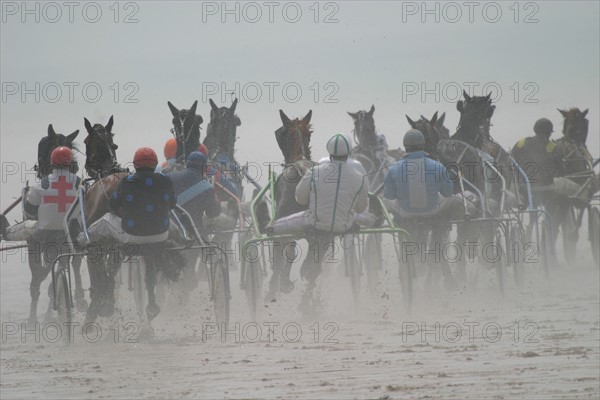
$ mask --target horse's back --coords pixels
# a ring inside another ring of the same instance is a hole
[[[108,202],[110,198],[123,178],[129,175],[127,172],[120,172],[102,178],[93,183],[86,192],[84,198],[84,210],[88,225],[101,218],[105,213],[109,212]]]
[[[301,179],[314,164],[312,161],[306,160],[301,160],[292,164],[286,165],[281,175],[278,176],[275,186],[275,196],[277,205],[276,214],[276,218],[281,218],[307,209],[307,205],[300,205],[296,200],[295,195],[295,191]]]

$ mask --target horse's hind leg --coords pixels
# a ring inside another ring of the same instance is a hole
[[[85,323],[91,322],[95,321],[98,316],[106,316],[108,310],[106,308],[105,303],[111,286],[109,283],[109,276],[107,272],[105,255],[101,253],[88,254],[87,262],[90,279],[90,304],[87,311]],[[114,280],[113,282],[113,291],[114,289]]]
[[[290,279],[290,275],[293,262],[296,258],[297,242],[289,242],[285,247],[284,258],[281,269],[279,275],[279,290],[284,293],[289,293],[293,290],[294,286],[293,282]]]
[[[83,258],[82,256],[74,256],[71,258],[75,279],[75,294],[74,298],[78,311],[84,311],[88,309],[88,304],[84,296],[84,292],[82,283],[81,270],[81,266]]]
[[[269,283],[269,289],[266,297],[266,301],[268,302],[275,299],[279,290],[280,276],[283,261],[282,250],[274,246],[273,253],[272,274]]]
[[[146,308],[148,322],[151,322],[160,312],[160,307],[156,304],[155,288],[157,279],[157,273],[156,266],[154,258],[156,256],[152,256],[148,257],[144,257],[144,260],[146,267],[145,283],[146,283],[148,298],[148,304]]]
[[[40,294],[40,286],[48,274],[49,270],[43,267],[42,256],[41,242],[32,242],[27,243],[28,249],[28,262],[31,273],[30,291],[31,301],[28,320],[28,324],[32,325],[37,323],[37,306]]]
[[[307,280],[307,285],[302,297],[301,302],[299,306],[299,310],[304,313],[308,313],[313,312],[313,293],[316,286],[316,280],[320,274],[323,260],[328,249],[333,240],[332,238],[324,238],[322,237],[310,242],[309,250],[301,268],[301,276]]]

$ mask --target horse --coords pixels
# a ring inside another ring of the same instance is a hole
[[[41,139],[38,144],[38,154],[37,158],[38,162],[34,168],[36,169],[38,178],[41,179],[52,172],[50,158],[52,151],[58,147],[64,146],[75,150],[74,140],[79,135],[79,129],[68,135],[57,134],[54,129],[52,124],[49,124],[46,136]]]
[[[241,120],[235,113],[238,100],[236,97],[230,107],[218,107],[211,98],[209,101],[211,108],[210,117],[210,121],[207,127],[206,136],[203,143],[208,148],[208,158],[212,160],[222,153],[228,160],[233,161],[236,137],[236,128],[241,125]]]
[[[586,146],[588,131],[588,121],[586,118],[589,109],[581,111],[577,108],[572,108],[568,110],[558,110],[564,118],[563,129],[563,137],[556,141],[557,146],[556,148],[560,155],[563,161],[561,170],[563,175],[572,175],[589,170],[593,159]],[[578,180],[578,183],[582,184],[583,180]]]
[[[111,116],[106,126],[98,123],[92,126],[88,119],[84,117],[84,122],[88,135],[84,141],[86,148],[86,171],[95,181],[86,191],[84,197],[84,213],[86,221],[88,227],[109,212],[108,201],[116,189],[121,180],[128,175],[127,171],[121,170],[116,158],[116,152],[117,146],[113,141],[112,127],[114,122],[113,116]],[[95,320],[98,315],[105,316],[112,314],[113,303],[104,304],[105,291],[114,290],[114,278],[121,261],[120,256],[113,251],[108,258],[101,250],[87,257],[88,270],[90,277],[90,297],[91,303],[87,311],[86,321],[90,322]],[[76,233],[77,228],[73,228]]]
[[[91,284],[90,293],[91,303],[86,314],[86,322],[94,321],[98,316],[110,316],[114,311],[114,279],[124,257],[124,251],[135,250],[137,255],[141,255],[145,263],[145,281],[148,298],[148,304],[146,310],[148,321],[152,320],[161,311],[156,302],[155,286],[158,272],[162,272],[170,279],[174,280],[178,276],[168,273],[172,271],[180,271],[183,261],[180,256],[170,251],[166,251],[159,245],[154,244],[146,247],[144,251],[140,254],[138,246],[129,246],[129,248],[111,248],[107,255],[106,249],[94,247],[97,253],[88,255],[88,267]],[[116,145],[112,141],[112,134],[109,140],[104,136],[98,134],[102,129],[88,129],[88,136],[85,140],[87,159],[86,164],[97,166],[104,166],[104,169],[96,170],[100,178],[86,191],[84,198],[84,213],[88,227],[109,212],[108,201],[115,191],[122,179],[129,175],[129,171],[121,168],[117,161],[114,151]],[[110,132],[109,128],[104,126],[104,131]],[[168,268],[159,268],[164,264]],[[176,265],[176,268],[167,269]],[[86,122],[86,127],[90,124]]]
[[[177,109],[169,100],[167,103],[173,117],[172,122],[174,127],[171,131],[174,135],[177,141],[177,161],[179,165],[185,164],[185,161],[191,152],[197,151],[200,141],[200,126],[204,120],[200,115],[196,115],[196,111],[198,102],[197,99],[189,109]]]
[[[437,146],[440,140],[444,140],[449,139],[449,130],[442,125],[445,118],[445,112],[438,120],[438,112],[436,111],[430,120],[421,115],[421,119],[414,121],[406,114],[406,118],[411,128],[421,131],[425,138],[425,144],[424,151],[433,156],[436,157],[437,150]]]
[[[375,110],[374,104],[369,111],[363,110],[356,112],[347,112],[349,116],[353,119],[354,125],[353,133],[356,144],[352,152],[352,157],[361,163],[367,172],[370,188],[375,190],[383,181],[386,168],[394,160],[390,160],[387,154],[387,146],[384,135],[377,134],[373,115]],[[383,150],[384,154],[377,154]]]
[[[498,215],[504,211],[499,209],[502,192],[502,186],[500,177],[496,175],[496,171],[500,174],[507,184],[506,189],[516,192],[514,185],[512,160],[509,153],[493,140],[490,134],[491,118],[495,109],[491,102],[491,93],[486,96],[470,96],[463,90],[464,99],[457,102],[457,109],[461,115],[456,133],[448,139],[440,139],[437,145],[435,154],[444,165],[450,165],[461,170],[464,177],[485,194],[488,201],[493,200],[489,206],[491,213]],[[513,204],[517,202],[521,203],[524,199],[515,199],[512,194],[506,193]],[[487,167],[487,162],[495,168],[495,171]],[[525,193],[525,190],[519,190],[518,193]]]
[[[40,294],[40,287],[50,271],[50,267],[45,267],[42,262],[42,257],[46,258],[45,251],[50,249],[45,245],[49,242],[31,241],[27,243],[28,249],[28,262],[31,273],[30,292],[31,300],[28,324],[35,324],[37,321],[37,306]],[[48,124],[47,135],[39,141],[38,146],[37,163],[35,167],[39,179],[45,178],[52,172],[51,155],[52,151],[58,147],[64,146],[72,149],[76,149],[74,142],[79,133],[79,129],[68,135],[56,133],[52,124]],[[82,285],[80,269],[82,257],[72,257],[71,261],[73,265],[76,286],[75,293],[75,298],[78,309],[85,309],[87,306],[84,296]],[[49,319],[51,311],[51,305],[50,303],[45,316]]]
[[[219,232],[218,230],[230,229],[235,227],[226,225],[233,224],[240,218],[238,205],[242,198],[243,192],[241,175],[235,157],[235,144],[237,137],[236,128],[241,125],[241,120],[235,113],[238,102],[236,97],[230,107],[219,107],[209,98],[211,108],[210,119],[203,144],[207,147],[209,160],[211,160],[216,168],[215,178],[215,193],[219,201],[223,202],[227,201],[229,205],[224,211],[229,217],[224,224],[215,227],[217,231],[211,240],[224,248],[230,245],[233,237],[233,232]]]
[[[562,132],[563,137],[556,141],[556,150],[562,161],[558,169],[558,178],[568,178],[561,181],[566,182],[572,181],[574,183],[560,191],[560,195],[553,196],[549,204],[550,212],[553,218],[553,236],[556,240],[559,226],[562,231],[566,257],[568,262],[574,259],[580,221],[583,216],[582,212],[576,213],[571,213],[571,207],[584,208],[587,204],[583,199],[592,195],[599,190],[598,175],[588,183],[585,193],[581,193],[577,200],[571,200],[567,196],[575,196],[580,187],[594,174],[593,167],[593,158],[587,148],[586,143],[588,132],[588,121],[586,117],[588,110],[580,111],[577,107],[566,110],[558,109],[564,119]]]
[[[218,185],[215,189],[218,199],[223,201],[232,200],[229,194],[224,191],[223,184],[226,178],[229,185],[228,190],[240,200],[242,196],[242,182],[235,157],[236,128],[241,125],[241,120],[235,113],[236,107],[239,99],[235,99],[230,107],[217,107],[213,100],[209,98],[209,102],[211,106],[210,121],[207,127],[207,134],[203,142],[208,150],[208,158],[216,164],[220,164],[217,169],[216,179],[222,185]],[[233,217],[237,218],[237,214]]]
[[[312,115],[312,109],[301,119],[297,118],[292,120],[282,110],[278,110],[283,126],[276,130],[275,134],[278,145],[284,157],[284,168],[281,174],[277,177],[274,196],[276,205],[275,214],[276,220],[307,209],[307,206],[298,204],[295,198],[295,190],[303,175],[315,164],[311,159],[311,152],[310,143],[312,132],[310,123]],[[270,280],[268,298],[274,298],[278,291],[289,293],[293,288],[293,284],[289,279],[292,263],[295,257],[296,247],[296,242],[292,240],[282,244],[281,249],[285,249],[285,254],[281,251],[274,251],[273,268],[273,273]]]
[[[116,151],[119,147],[113,142],[114,134],[112,130],[114,122],[113,116],[111,116],[106,126],[98,123],[92,126],[88,119],[84,117],[84,125],[88,133],[88,135],[84,141],[86,148],[86,160],[85,169],[90,178],[96,180],[112,173],[119,167],[116,161]],[[95,143],[88,145],[92,139]]]

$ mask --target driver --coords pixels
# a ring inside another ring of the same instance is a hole
[[[443,215],[451,218],[458,217],[465,212],[461,195],[454,195],[454,186],[445,167],[440,163],[428,157],[424,150],[425,138],[419,130],[411,129],[404,136],[403,143],[407,154],[402,158],[390,166],[389,170],[384,180],[384,197],[396,203],[394,209],[400,217],[407,218],[418,216],[428,216]]]
[[[2,214],[1,234],[6,240],[15,241],[27,241],[50,237],[57,234],[64,235],[63,226],[63,218],[76,198],[80,180],[76,174],[76,166],[71,149],[64,147],[58,147],[52,151],[51,156],[52,173],[30,188],[24,200],[24,208],[27,220],[9,227],[6,217]]]
[[[327,149],[330,155],[330,161],[313,167],[304,175],[296,188],[295,196],[298,203],[302,205],[309,205],[309,209],[277,220],[268,230],[274,234],[295,233],[302,233],[308,228],[313,227],[321,231],[340,233],[347,231],[352,225],[354,214],[362,212],[368,207],[368,194],[363,175],[347,162],[352,147],[346,136],[342,134],[337,134],[330,138],[327,144]]]
[[[164,175],[154,172],[158,161],[157,154],[150,148],[144,147],[138,149],[135,153],[133,161],[136,172],[128,176],[121,181],[109,201],[110,212],[94,223],[89,227],[88,234],[91,242],[104,240],[140,244],[163,242],[168,238],[170,221],[169,216],[170,211],[175,207],[177,198],[171,180]],[[78,243],[86,243],[82,232],[78,237]]]

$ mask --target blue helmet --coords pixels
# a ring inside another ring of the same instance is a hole
[[[195,152],[190,153],[187,159],[186,167],[189,168],[201,169],[207,161],[207,159],[206,155],[198,151],[193,151]]]

